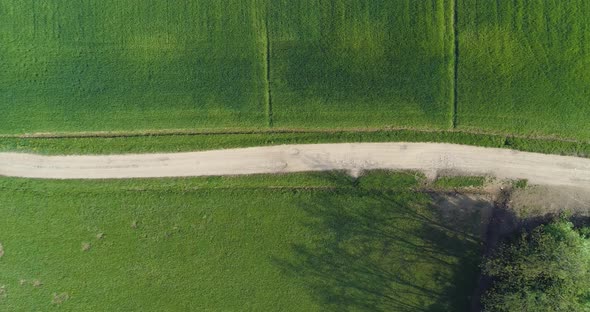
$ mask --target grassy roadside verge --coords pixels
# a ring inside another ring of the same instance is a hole
[[[434,182],[434,186],[438,188],[444,189],[451,188],[467,188],[472,187],[476,188],[479,187],[483,187],[486,181],[486,177],[480,176],[444,176],[439,178]]]
[[[157,133],[147,134],[135,133],[127,135],[123,134],[75,135],[27,137],[0,137],[0,152],[31,152],[50,155],[63,154],[105,154],[167,152],[180,152],[232,148],[289,144],[335,143],[352,142],[429,142],[462,144],[487,147],[506,148],[522,151],[590,157],[590,142],[580,142],[549,138],[520,137],[500,134],[472,133],[460,131],[385,130],[363,131],[286,131],[278,131],[219,133]]]

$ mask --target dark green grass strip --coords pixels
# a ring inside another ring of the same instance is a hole
[[[119,192],[145,192],[154,191],[167,192],[171,191],[186,192],[201,190],[273,190],[277,191],[286,190],[347,190],[353,188],[358,188],[366,190],[376,189],[421,192],[421,188],[427,180],[422,173],[410,171],[370,170],[364,172],[360,177],[354,178],[344,171],[334,171],[276,174],[258,174],[242,176],[223,176],[172,178],[160,178],[109,180],[56,180],[52,181],[21,178],[14,178],[0,177],[0,191],[15,191],[30,192],[35,190],[50,193],[58,191],[70,193],[106,193],[111,192],[115,189]]]
[[[444,188],[442,189],[453,188],[459,188],[478,187],[482,187],[485,183],[487,177],[477,176],[444,176],[446,177],[441,177],[434,182],[434,186],[438,188]]]
[[[265,38],[266,42],[265,53],[266,79],[267,93],[266,97],[267,101],[268,127],[273,127],[273,112],[272,101],[271,78],[271,43],[269,31],[269,26],[268,17],[267,15],[265,22]]]
[[[429,142],[463,144],[486,147],[507,148],[522,151],[590,157],[590,142],[581,142],[544,138],[515,137],[498,134],[484,134],[455,131],[381,130],[370,131],[279,131],[194,134],[175,134],[120,136],[115,135],[102,137],[39,137],[35,138],[19,137],[8,137],[0,138],[0,151],[29,152],[44,154],[108,154],[131,153],[168,152],[177,152],[288,144],[297,144],[363,142]]]
[[[452,126],[453,129],[457,128],[458,116],[458,81],[459,59],[459,41],[458,18],[458,0],[453,0],[453,31],[454,43],[453,76],[453,97],[452,101],[453,105]]]

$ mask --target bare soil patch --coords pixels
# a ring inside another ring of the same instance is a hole
[[[463,193],[455,192],[453,193],[432,193],[433,205],[439,213],[442,223],[454,225],[462,227],[457,229],[475,236],[480,240],[484,240],[493,210],[494,202],[493,196],[489,194],[469,193]],[[471,225],[470,228],[465,228],[465,224]]]
[[[512,209],[519,218],[536,218],[549,215],[556,215],[566,211],[577,216],[590,216],[590,192],[582,188],[568,187],[529,186],[523,189],[516,189],[512,192],[509,203]]]

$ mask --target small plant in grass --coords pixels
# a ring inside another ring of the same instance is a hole
[[[7,292],[6,287],[5,285],[1,285],[0,288],[0,299],[5,298],[7,296]]]
[[[96,238],[100,240],[104,238],[105,236],[105,234],[103,233],[98,233],[96,236]]]
[[[4,249],[2,244],[0,242],[0,258],[4,256]]]
[[[512,183],[513,188],[518,189],[525,189],[528,185],[528,180],[524,179],[520,179],[515,181]]]
[[[83,243],[82,244],[82,251],[89,251],[91,247],[90,243],[85,242]]]
[[[68,300],[70,298],[68,293],[64,292],[59,294],[55,293],[53,294],[52,303],[52,304],[56,304],[58,305],[63,303]]]
[[[39,280],[37,279],[33,281],[32,284],[33,287],[40,287],[44,284]]]

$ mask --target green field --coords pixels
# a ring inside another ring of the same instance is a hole
[[[173,3],[153,0],[87,0],[76,4],[63,0],[8,0],[0,2],[0,107],[0,135],[40,132],[137,131],[164,129],[204,130],[309,129],[409,128],[437,130],[448,129],[577,139],[583,141],[590,139],[590,94],[589,3],[583,0],[557,1],[396,0],[361,2],[350,0],[311,1],[261,0],[240,1],[180,0]]]
[[[476,209],[461,218],[447,216],[432,206],[433,198],[417,190],[418,182],[413,174],[395,174],[376,172],[358,180],[336,173],[214,178],[110,181],[39,181],[21,179],[0,179],[0,241],[5,253],[0,259],[0,311],[50,311],[54,309],[69,311],[339,311],[349,309],[371,311],[459,311],[467,309],[477,276],[480,245]]]
[[[553,135],[582,139],[586,141],[590,139],[590,35],[590,2],[583,0],[551,1],[540,0],[530,1],[490,1],[460,0],[458,19],[459,42],[458,99],[458,124],[460,128],[494,130],[502,132]]]
[[[353,127],[378,127],[397,126],[429,128],[448,128],[451,124],[453,96],[453,42],[451,1],[422,0],[418,1],[360,1],[351,0],[315,1],[308,0],[298,1],[271,1],[270,17],[271,89],[274,124],[281,127],[330,128]]]
[[[441,128],[449,125],[452,99],[450,4],[436,1],[376,1],[371,4],[358,4],[354,1],[340,0],[322,2],[264,1],[178,1],[173,5],[159,1],[86,1],[75,5],[65,1],[12,1],[0,3],[0,64],[6,69],[0,83],[6,89],[0,96],[0,133],[71,131],[166,129],[263,128],[270,124],[291,127],[361,127],[408,126]]]
[[[0,3],[0,65],[3,69],[0,78],[0,133],[186,128],[237,127],[261,127],[266,125],[265,98],[266,79],[260,41],[261,15],[253,1],[232,1],[182,0],[173,2],[152,0],[89,0],[75,3],[64,0],[5,0]]]
[[[98,154],[190,151],[281,144],[361,142],[445,142],[590,157],[590,1],[584,0],[223,0],[1,0],[0,11],[0,152],[32,152],[42,154]],[[442,177],[429,184],[421,174],[373,171],[357,179],[335,172],[200,178],[75,181],[46,181],[0,177],[0,311],[395,311],[406,312],[468,311],[477,284],[487,212],[463,192],[485,185],[485,177]],[[513,181],[514,188],[527,188],[527,180]]]

